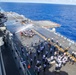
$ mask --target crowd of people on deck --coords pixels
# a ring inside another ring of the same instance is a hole
[[[65,53],[60,52],[56,47],[50,44],[50,42],[45,42],[47,41],[43,42],[38,41],[41,42],[37,45],[36,49],[36,53],[31,52],[33,51],[28,51],[26,54],[26,58],[29,62],[30,66],[34,71],[37,75],[42,75],[41,73],[43,73],[43,75],[44,75],[48,70],[50,66],[51,67],[53,61],[55,65],[55,71],[58,72],[61,70],[62,66],[65,66],[67,62],[74,64],[74,60],[69,56]],[[22,54],[24,54],[24,51],[22,47],[21,52],[22,50]],[[74,53],[72,53],[72,57],[73,55],[75,57]]]
[[[25,30],[21,32],[20,33],[22,37],[24,35],[26,37],[32,37],[36,34],[31,30]]]

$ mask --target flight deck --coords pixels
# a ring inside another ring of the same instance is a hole
[[[76,53],[76,44],[75,42],[71,40],[56,32],[56,27],[60,27],[60,25],[59,24],[48,21],[33,21],[24,17],[23,15],[20,15],[16,13],[10,12],[6,12],[8,13],[4,13],[7,15],[8,19],[7,23],[6,21],[6,26],[7,28],[10,32],[13,40],[9,43],[15,47],[12,49],[16,49],[17,54],[18,54],[17,56],[21,62],[20,64],[22,63],[23,65],[22,70],[25,71],[25,68],[27,69],[28,73],[28,75],[36,75],[34,68],[35,69],[36,62],[33,62],[34,63],[30,66],[32,67],[28,67],[29,63],[30,64],[32,58],[32,60],[34,59],[34,55],[37,55],[36,51],[37,53],[38,46],[42,45],[40,44],[45,45],[45,48],[43,53],[44,55],[46,51],[48,52],[47,59],[48,61],[50,58],[51,56],[50,55],[49,46],[48,48],[48,43],[52,45],[52,47],[58,48],[57,49],[57,50],[63,53],[64,53],[68,54],[66,55],[72,58],[71,59],[74,61],[74,64],[70,64],[70,62],[66,62],[68,63],[64,66],[63,65],[60,71],[60,75],[75,75],[76,73],[76,57],[72,56],[72,51],[75,51]],[[45,75],[56,75],[55,72],[55,63],[52,63],[49,61],[49,65],[46,70]],[[43,54],[40,54],[39,58],[38,56],[37,56],[36,61],[39,60],[41,61],[40,72],[40,74],[38,75],[44,75],[43,66],[42,57],[41,55]],[[27,53],[30,53],[31,51],[32,53],[28,58],[27,60]],[[26,67],[24,66],[23,62],[24,63],[25,61]],[[47,28],[49,28],[54,28],[51,30]],[[24,49],[22,53],[21,48]],[[11,42],[14,41],[13,42],[12,44],[11,43]],[[64,51],[67,50],[67,52]]]

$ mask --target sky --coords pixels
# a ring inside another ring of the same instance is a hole
[[[76,5],[76,0],[0,0],[2,2],[20,2],[33,3],[48,3],[61,4],[72,4]]]

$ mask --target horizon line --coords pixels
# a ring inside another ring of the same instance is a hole
[[[57,3],[49,2],[51,3],[47,2],[24,2],[18,1],[20,2],[16,1],[17,2],[13,1],[0,1],[1,2],[5,3],[3,2],[12,3],[10,2],[15,3],[37,3],[48,4],[54,4],[65,5],[76,5],[76,4],[72,4],[68,3],[69,4],[65,3]]]

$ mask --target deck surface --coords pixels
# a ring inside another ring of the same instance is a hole
[[[38,42],[40,38],[41,41],[44,41],[45,37],[46,38],[52,39],[53,38],[55,43],[56,41],[60,42],[58,43],[61,44],[61,46],[62,46],[64,50],[68,47],[69,47],[70,44],[69,39],[66,38],[56,33],[50,31],[44,28],[37,26],[36,25],[33,29],[39,33],[40,35],[41,36],[37,35],[36,35],[32,38],[28,38],[23,36],[22,38],[19,33],[16,34],[17,38],[21,41],[22,44],[25,48],[28,44],[28,47],[29,45],[30,47],[32,42],[33,44]],[[15,21],[20,19],[18,19],[13,15],[12,14],[13,18],[11,20],[7,20],[9,21],[5,24],[7,24],[7,29],[10,29],[8,30],[15,32],[19,30],[17,29],[24,27],[23,23],[22,25],[20,21],[18,22]],[[62,67],[60,74],[61,73],[60,75],[75,75],[76,73],[76,64],[72,65],[68,63],[67,62],[66,66]],[[54,67],[50,67],[47,71],[46,75],[52,75],[50,74],[55,75],[54,71],[55,67],[53,66]],[[71,51],[76,51],[76,43],[72,42],[71,43],[71,47],[69,49],[69,53],[73,52]],[[31,68],[31,71],[29,70],[31,74],[32,75],[34,75],[34,71],[33,73]],[[33,52],[35,53],[35,49],[33,49],[34,51]],[[11,19],[11,16],[10,17]]]
[[[23,45],[24,46],[28,46],[26,45],[31,46],[31,41],[33,44],[38,42],[40,38],[42,42],[43,41],[45,40],[40,37],[41,36],[35,35],[34,37],[30,38],[28,38],[24,36],[20,36],[20,34],[17,34],[17,36]],[[76,64],[72,65],[73,64],[69,64],[69,62],[64,66],[63,66],[61,70],[60,75],[75,75],[76,73]],[[49,75],[53,74],[51,75],[55,75],[54,69],[55,71],[55,65],[51,66],[53,67],[48,68],[46,74],[45,75],[47,75],[47,74]],[[35,50],[34,49],[31,51],[35,53]],[[39,74],[42,75],[42,74],[43,73]],[[33,74],[32,73],[32,75],[33,75]]]
[[[68,46],[69,48],[70,43],[71,43],[71,47],[69,49],[70,54],[72,51],[76,51],[75,47],[76,49],[76,43],[74,43],[69,42],[67,38],[65,40],[65,37],[59,35],[59,34],[46,30],[45,28],[35,27],[35,30],[47,38],[49,38],[51,41],[52,37],[54,41],[56,44],[56,41],[60,42],[58,43],[61,44],[61,45],[65,50]]]

